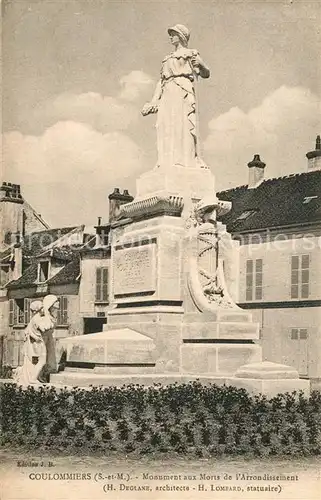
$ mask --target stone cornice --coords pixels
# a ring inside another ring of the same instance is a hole
[[[125,217],[134,219],[139,218],[150,218],[151,216],[160,214],[165,215],[180,216],[184,205],[183,198],[178,196],[167,196],[156,195],[123,205],[120,210],[120,217]]]

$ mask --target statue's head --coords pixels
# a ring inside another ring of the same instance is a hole
[[[181,43],[184,47],[187,47],[190,36],[190,32],[188,28],[186,26],[179,24],[174,25],[176,26],[171,27],[168,29],[168,33],[171,37],[177,35]]]
[[[30,310],[32,314],[35,314],[42,310],[43,305],[42,302],[43,301],[37,300],[30,302]]]
[[[54,295],[48,295],[44,297],[43,302],[43,308],[45,315],[49,313],[55,317],[59,308],[59,299]]]

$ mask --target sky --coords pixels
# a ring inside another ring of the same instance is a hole
[[[258,153],[266,164],[265,177],[270,178],[306,171],[306,152],[314,148],[316,135],[321,132],[321,1],[289,0],[284,1],[214,0],[2,0],[2,57],[3,61],[2,136],[2,180],[20,184],[24,196],[52,227],[80,224],[95,225],[98,216],[108,219],[108,194],[116,187],[127,189],[135,196],[135,180],[142,173],[154,167],[157,159],[155,116],[142,117],[141,112],[144,103],[151,99],[159,74],[161,61],[172,49],[168,39],[167,28],[177,23],[185,24],[191,30],[190,47],[198,50],[211,71],[210,79],[199,82],[197,91],[202,156],[215,175],[217,191],[248,183],[247,163]]]

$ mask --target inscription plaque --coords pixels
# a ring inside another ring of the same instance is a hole
[[[147,244],[149,245],[138,246],[116,250],[114,256],[114,293],[115,297],[119,296],[138,295],[149,292],[153,293],[156,289],[156,244]]]

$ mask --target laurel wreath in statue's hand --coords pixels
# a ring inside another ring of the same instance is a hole
[[[158,109],[158,108],[157,104],[153,103],[154,102],[150,102],[145,104],[142,110],[142,115],[145,116],[150,114],[157,113]]]

